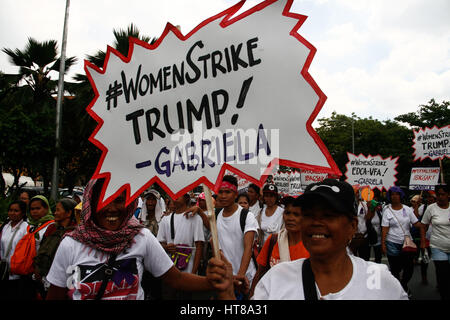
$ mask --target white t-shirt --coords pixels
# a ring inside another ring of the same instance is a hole
[[[275,211],[270,217],[266,216],[266,211],[267,207],[265,206],[262,211],[261,213],[261,217],[257,219],[260,219],[261,227],[260,225],[262,231],[264,232],[264,236],[263,243],[266,241],[270,234],[277,233],[280,231],[283,225],[283,215],[284,209],[278,205]]]
[[[238,205],[238,209],[229,217],[223,217],[223,208],[217,216],[217,226],[219,243],[219,247],[223,252],[225,256],[230,262],[233,268],[233,274],[237,274],[239,270],[244,250],[244,234],[250,231],[256,232],[258,225],[256,220],[251,210],[247,215],[243,234],[240,223],[240,216],[242,207]],[[246,274],[247,279],[251,282],[256,272],[256,267],[251,259]]]
[[[431,234],[430,241],[430,247],[439,249],[447,253],[450,253],[450,207],[446,209],[443,209],[438,206],[437,203],[435,203],[428,206],[423,217],[421,223],[428,224],[432,223],[433,227]]]
[[[144,268],[156,277],[162,276],[172,267],[173,263],[157,240],[148,229],[144,228],[135,236],[133,245],[116,257],[116,266],[120,266],[113,278],[108,284],[102,299],[109,300],[144,300],[144,293],[141,284]],[[46,280],[57,287],[67,287],[69,297],[74,300],[93,300],[103,280],[103,272],[102,265],[108,261],[109,257],[100,251],[89,247],[69,237],[65,237],[60,244],[57,251],[52,265]]]
[[[255,217],[258,216],[261,210],[261,209],[259,201],[256,201],[256,203],[254,205],[249,207],[249,211],[251,211],[254,215]]]
[[[320,291],[316,283],[316,289],[319,299],[324,300],[406,300],[409,299],[398,280],[391,274],[386,265],[373,263],[349,254],[353,267],[353,271],[351,279],[348,283],[341,291],[321,296]],[[302,268],[305,258],[293,261],[280,263],[271,268],[258,283],[255,289],[253,300],[304,300],[303,284],[302,279]]]
[[[27,230],[28,223],[24,221],[20,221],[16,226],[12,227],[10,222],[5,225],[1,233],[0,250],[0,256],[2,260],[10,262],[11,257],[13,254],[16,246],[20,239],[26,234]],[[8,255],[6,256],[7,250],[14,232],[17,231],[11,243],[11,248]],[[14,280],[19,279],[19,275],[10,274],[9,280]]]
[[[192,272],[196,250],[195,247],[195,242],[200,241],[204,242],[205,238],[203,228],[203,222],[199,214],[189,218],[185,217],[184,213],[176,214],[174,212],[174,223],[175,237],[173,240],[171,237],[170,221],[172,215],[164,216],[160,223],[157,238],[159,242],[172,243],[179,245],[183,244],[192,247],[192,253],[186,269],[182,270],[184,272]]]
[[[418,220],[413,211],[409,206],[403,205],[403,208],[399,210],[393,210],[390,204],[384,208],[383,212],[382,223],[382,227],[390,227],[385,240],[395,243],[399,244],[403,244],[405,235],[411,237],[410,231],[411,225],[415,224]]]
[[[357,216],[358,220],[358,233],[362,233],[366,237],[368,236],[367,231],[367,227],[365,221],[365,215],[367,214],[368,210],[366,203],[360,202],[358,206]]]

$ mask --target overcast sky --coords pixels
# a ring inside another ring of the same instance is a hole
[[[440,102],[450,99],[450,0],[295,0],[290,11],[309,16],[298,32],[318,49],[309,72],[328,98],[317,118],[328,117],[333,111],[348,115],[354,112],[361,117],[372,117],[381,120],[392,119],[399,114],[417,111],[417,107],[433,98]],[[83,60],[87,54],[93,54],[99,49],[106,50],[106,45],[113,43],[112,29],[125,28],[133,22],[145,36],[159,37],[167,22],[181,26],[181,32],[185,35],[201,22],[235,4],[238,0],[130,0],[126,1],[108,0],[71,0],[70,9],[67,55],[79,57],[79,61],[70,74],[83,73]],[[66,0],[0,0],[0,48],[24,49],[28,36],[40,41],[54,39],[61,43]],[[12,67],[5,54],[0,52],[0,71],[7,73],[17,72],[16,68]],[[241,11],[245,11],[261,1],[248,0]]]

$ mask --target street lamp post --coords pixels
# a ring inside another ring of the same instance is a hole
[[[354,135],[354,120],[352,116],[352,123],[351,121],[352,125],[352,153],[355,154],[355,149],[354,151],[355,146]]]
[[[59,175],[59,160],[58,156],[60,145],[60,134],[61,114],[62,102],[64,94],[64,83],[65,63],[65,59],[67,36],[68,20],[69,12],[70,0],[66,0],[66,4],[63,34],[61,51],[60,66],[59,72],[58,91],[56,110],[56,132],[55,153],[53,167],[52,185],[51,192],[51,199],[56,200],[58,195]]]

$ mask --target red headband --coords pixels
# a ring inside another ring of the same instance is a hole
[[[220,186],[219,189],[219,190],[224,188],[228,189],[232,189],[230,190],[237,192],[237,187],[234,185],[226,181],[223,181]]]

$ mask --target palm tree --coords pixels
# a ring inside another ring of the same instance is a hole
[[[20,68],[18,73],[19,79],[25,81],[32,90],[34,94],[33,101],[35,106],[44,102],[57,92],[57,80],[51,80],[50,75],[51,71],[59,72],[60,59],[58,54],[57,41],[51,40],[40,42],[30,37],[26,45],[24,50],[4,48],[2,51],[8,55],[11,63]],[[76,61],[76,57],[68,57],[65,62],[65,73]]]
[[[22,151],[24,159],[32,159],[34,160],[23,165],[26,170],[41,175],[44,180],[44,188],[48,191],[53,156],[55,152],[55,112],[56,100],[51,96],[57,93],[58,81],[51,78],[51,72],[59,72],[60,60],[58,50],[57,41],[51,40],[40,42],[30,37],[23,50],[5,48],[1,50],[8,55],[11,63],[20,68],[17,75],[8,75],[8,80],[15,79],[15,85],[10,84],[8,92],[8,104],[1,107],[6,111],[14,110],[16,111],[7,113],[8,117],[5,121],[11,123],[17,123],[17,129],[12,132],[12,136],[21,134],[21,142],[16,146],[10,145],[11,156],[17,150]],[[76,61],[76,57],[68,57],[65,62],[65,73]],[[25,120],[27,125],[23,126]],[[22,136],[26,132],[26,136]]]

